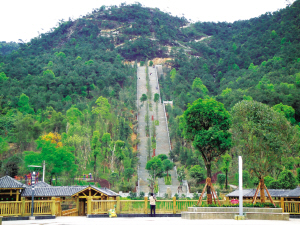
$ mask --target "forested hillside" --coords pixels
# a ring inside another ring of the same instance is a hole
[[[206,173],[201,169],[188,169],[197,163],[204,169],[204,163],[199,153],[192,150],[191,143],[187,143],[182,137],[181,116],[190,104],[199,98],[207,98],[212,97],[225,104],[226,109],[230,111],[235,104],[243,100],[254,100],[272,106],[274,110],[284,114],[290,123],[299,129],[300,115],[299,99],[300,95],[300,54],[299,23],[300,1],[295,1],[293,5],[273,13],[267,13],[259,17],[244,21],[239,21],[232,23],[224,23],[198,22],[185,29],[191,33],[196,32],[204,34],[202,38],[195,41],[182,43],[191,48],[187,55],[183,50],[174,52],[174,60],[170,61],[166,67],[167,75],[161,78],[162,94],[163,100],[174,100],[174,108],[168,107],[169,121],[173,150],[171,157],[190,171],[190,178],[198,176],[198,181],[205,178]],[[299,144],[296,151],[291,155],[283,157],[278,166],[278,170],[268,174],[276,178],[282,169],[296,169],[299,165]],[[251,166],[246,164],[245,169],[248,174],[250,186],[258,182],[250,169]],[[225,159],[220,158],[213,171],[216,172],[224,170]],[[237,157],[238,151],[237,145],[229,152],[232,157]],[[232,173],[231,182],[237,181]]]
[[[27,164],[39,164],[45,159],[47,163],[47,181],[54,180],[57,185],[76,183],[75,178],[91,172],[97,178],[110,180],[114,190],[133,191],[136,184],[136,170],[138,164],[136,146],[139,141],[136,128],[136,74],[138,62],[147,61],[157,57],[169,59],[164,66],[165,75],[160,77],[161,96],[162,100],[173,100],[173,107],[167,107],[170,130],[170,136],[173,150],[169,157],[193,180],[192,186],[197,187],[197,183],[205,178],[203,161],[199,152],[194,150],[191,142],[183,139],[181,123],[183,113],[195,100],[213,98],[224,104],[225,108],[229,111],[241,100],[254,100],[271,106],[276,111],[283,113],[292,126],[298,129],[300,117],[300,0],[290,6],[277,12],[264,14],[257,18],[229,23],[198,22],[191,24],[183,17],[174,17],[155,8],[145,8],[138,3],[130,5],[123,4],[109,7],[102,6],[85,16],[76,20],[60,21],[59,26],[47,33],[41,34],[27,43],[0,43],[0,134],[1,174],[8,174],[12,176],[28,173]],[[290,169],[296,169],[299,165],[299,147],[293,147],[293,155],[285,155],[277,171],[271,173],[275,178],[290,160],[294,162]],[[212,172],[219,172],[228,158],[234,157],[239,153],[233,145],[229,157],[218,160],[212,168]],[[234,183],[234,174],[230,178]],[[254,174],[249,175],[254,181]]]

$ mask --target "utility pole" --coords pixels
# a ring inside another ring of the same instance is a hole
[[[42,181],[44,182],[45,178],[45,159],[43,162],[43,177]]]

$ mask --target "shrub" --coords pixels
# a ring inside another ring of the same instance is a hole
[[[265,178],[264,176],[264,182],[267,187],[269,187],[270,183],[275,180],[274,178],[270,176],[266,176]]]
[[[270,182],[269,187],[271,189],[281,189],[282,188],[281,185],[278,180],[274,180]]]
[[[292,189],[296,188],[298,183],[296,178],[293,173],[289,170],[283,170],[280,174],[278,178],[278,180],[281,186],[281,188],[288,189]]]

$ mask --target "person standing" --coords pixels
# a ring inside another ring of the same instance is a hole
[[[153,217],[154,216],[155,218],[155,212],[156,200],[155,195],[154,197],[153,193],[151,193],[149,199],[150,203],[150,207],[151,217]]]

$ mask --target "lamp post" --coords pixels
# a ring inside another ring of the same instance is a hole
[[[34,186],[36,178],[36,172],[34,171],[35,167],[37,170],[37,168],[41,168],[41,166],[30,165],[27,167],[29,167],[31,174],[31,179],[32,193],[32,197],[31,212],[31,218],[29,219],[34,220],[35,218],[33,217],[34,207]]]
[[[33,218],[34,204],[34,191],[35,177],[35,172],[33,171],[31,176],[31,180],[32,192],[32,204],[31,211],[31,215]]]

